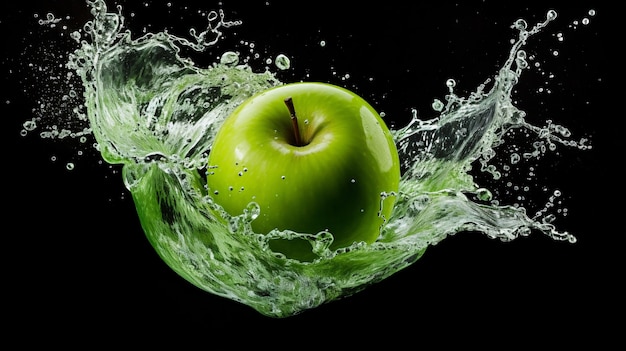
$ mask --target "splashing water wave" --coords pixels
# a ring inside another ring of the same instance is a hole
[[[282,84],[271,72],[255,73],[232,52],[225,52],[219,62],[202,69],[180,54],[182,47],[205,52],[219,40],[222,30],[242,23],[226,21],[222,11],[210,12],[206,31],[191,31],[192,41],[164,32],[150,33],[134,40],[125,28],[120,6],[117,13],[109,12],[103,0],[88,1],[94,18],[70,36],[80,45],[70,56],[68,67],[80,76],[85,92],[86,117],[90,126],[76,135],[92,132],[102,157],[110,164],[123,164],[123,179],[134,200],[139,218],[148,239],[163,260],[177,273],[201,289],[245,304],[268,316],[285,317],[356,292],[395,273],[417,261],[428,247],[451,235],[464,231],[479,231],[490,237],[508,241],[537,231],[557,240],[576,241],[571,234],[558,231],[546,215],[530,218],[522,206],[497,205],[488,189],[479,187],[469,172],[474,163],[498,180],[500,172],[490,162],[508,130],[520,128],[536,134],[540,144],[552,150],[557,143],[586,150],[585,140],[573,141],[566,127],[553,124],[540,128],[525,121],[525,113],[512,104],[512,91],[528,63],[523,47],[528,39],[557,17],[555,11],[549,11],[546,20],[529,29],[525,21],[517,20],[513,26],[518,35],[502,68],[466,98],[454,94],[454,79],[447,82],[449,92],[444,101],[435,100],[432,107],[439,113],[435,119],[421,120],[415,114],[408,125],[393,132],[402,162],[402,175],[399,193],[397,203],[378,240],[372,244],[356,243],[350,247],[333,251],[328,249],[332,238],[328,235],[303,234],[275,231],[265,235],[254,233],[249,226],[260,212],[253,203],[243,215],[232,216],[224,212],[206,191],[204,175],[213,139],[222,122],[244,100],[258,92]],[[268,241],[278,238],[302,237],[310,241],[320,259],[305,263],[288,259],[269,250]],[[286,55],[280,63],[289,66]]]

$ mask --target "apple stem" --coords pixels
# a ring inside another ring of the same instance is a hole
[[[302,146],[299,128],[298,125],[297,118],[294,105],[293,102],[292,97],[287,97],[284,101],[289,111],[291,120],[292,120],[292,124],[294,132],[295,142],[296,146]]]

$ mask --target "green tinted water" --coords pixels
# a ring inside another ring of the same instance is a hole
[[[50,129],[41,133],[43,137],[83,137],[92,133],[96,140],[95,146],[106,162],[123,165],[123,179],[134,200],[139,218],[148,239],[160,256],[174,271],[202,290],[246,304],[268,316],[285,317],[356,292],[395,273],[417,261],[427,248],[454,234],[466,231],[479,231],[492,238],[510,240],[538,231],[556,240],[575,242],[574,235],[557,230],[552,223],[554,217],[549,210],[561,193],[554,191],[545,207],[531,216],[523,206],[501,204],[488,189],[477,184],[470,170],[477,167],[497,181],[515,164],[555,149],[557,144],[586,149],[585,140],[573,141],[567,128],[551,123],[541,128],[525,121],[525,113],[512,103],[513,89],[529,62],[523,47],[530,38],[557,16],[550,10],[545,21],[530,27],[522,20],[513,23],[517,36],[500,71],[465,98],[454,93],[455,80],[446,81],[450,93],[433,104],[435,119],[421,120],[415,112],[407,126],[393,131],[402,162],[402,178],[396,206],[379,239],[373,244],[355,244],[349,248],[329,251],[331,236],[274,231],[267,235],[253,233],[249,224],[260,212],[253,203],[242,216],[230,216],[214,203],[205,186],[206,161],[216,132],[225,118],[245,99],[260,91],[282,84],[271,71],[256,73],[232,51],[226,51],[217,62],[207,67],[199,67],[179,53],[182,48],[209,51],[219,39],[223,30],[246,23],[227,21],[221,11],[209,13],[207,30],[192,33],[192,41],[165,32],[149,33],[136,39],[125,27],[120,7],[116,12],[109,11],[103,1],[88,2],[94,18],[81,29],[70,34],[79,47],[69,57],[68,68],[79,77],[84,89],[84,106],[77,106],[71,118],[88,121],[88,128]],[[268,242],[272,237],[306,237],[321,258],[308,264],[287,259],[269,249]],[[532,151],[512,153],[510,164],[497,167],[489,162],[496,156],[496,147],[506,143],[505,134],[514,129],[524,130],[536,140]],[[278,69],[290,69],[288,56],[280,55],[273,60]],[[25,134],[36,128],[34,120],[24,124]],[[48,16],[41,24],[57,24],[56,18]]]

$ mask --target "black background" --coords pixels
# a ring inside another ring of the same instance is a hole
[[[623,26],[612,16],[617,10],[592,0],[562,5],[545,0],[540,6],[525,2],[467,1],[348,3],[325,1],[303,2],[256,1],[248,3],[226,1],[221,5],[228,18],[244,20],[242,26],[226,31],[225,40],[212,51],[194,58],[199,64],[213,62],[220,51],[231,48],[245,52],[241,40],[252,42],[263,59],[283,52],[292,58],[292,69],[277,74],[282,81],[315,80],[335,83],[353,89],[386,114],[391,126],[402,126],[415,108],[423,119],[432,113],[430,103],[446,94],[445,79],[456,78],[459,93],[467,93],[496,72],[509,54],[512,21],[522,17],[532,24],[544,18],[548,9],[556,9],[560,17],[527,45],[529,52],[537,53],[543,69],[556,75],[547,85],[543,76],[526,72],[516,94],[516,103],[537,124],[548,118],[571,128],[574,139],[589,137],[594,149],[584,151],[559,147],[559,155],[546,157],[539,172],[542,183],[561,190],[569,215],[556,221],[559,228],[577,236],[578,243],[556,242],[538,233],[508,243],[492,240],[479,233],[460,233],[433,247],[414,265],[359,293],[285,319],[266,318],[247,306],[204,292],[181,279],[160,260],[142,233],[131,198],[123,185],[118,167],[102,163],[94,150],[77,155],[77,140],[43,140],[35,133],[20,137],[21,124],[39,113],[40,96],[54,96],[55,88],[34,67],[48,65],[42,51],[58,50],[60,56],[73,48],[69,40],[59,40],[63,29],[50,30],[37,25],[34,14],[55,13],[71,29],[77,29],[91,16],[83,0],[3,2],[0,26],[3,35],[1,60],[4,176],[3,277],[3,342],[12,343],[14,349],[38,345],[86,349],[521,349],[623,346],[624,320],[624,119],[624,76],[617,52],[623,47]],[[189,27],[201,28],[205,21],[198,12],[221,7],[214,2],[173,1],[127,2],[120,2],[132,33],[167,30],[185,36]],[[590,25],[572,25],[586,16],[592,19]],[[537,86],[550,86],[552,93],[537,93]],[[75,170],[65,170],[66,162],[75,162]],[[555,38],[558,31],[565,35],[562,43]],[[252,66],[263,67],[262,61],[253,59]]]

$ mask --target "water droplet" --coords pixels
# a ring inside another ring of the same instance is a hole
[[[433,110],[440,112],[442,111],[444,107],[444,103],[440,100],[438,99],[434,99],[434,100],[431,106],[432,106]]]
[[[523,19],[519,19],[514,22],[514,27],[519,30],[525,30],[527,27],[527,22]]]
[[[75,166],[73,163],[69,162],[66,165],[66,169],[68,170],[72,170],[76,167]]]
[[[220,63],[229,66],[234,66],[238,64],[239,60],[239,54],[235,52],[231,51],[226,51],[228,52],[223,53],[220,59]]]
[[[558,13],[554,10],[549,10],[547,13],[546,18],[551,21],[557,18]]]
[[[590,16],[594,16],[596,15],[596,11],[594,9],[590,9],[588,13]]]
[[[320,40],[320,45],[321,47],[325,47],[326,45],[326,43],[323,39],[321,42]]]
[[[449,79],[446,81],[446,85],[448,88],[452,88],[456,86],[456,81],[453,79]]]
[[[283,54],[279,54],[276,58],[275,61],[276,67],[282,70],[286,70],[290,68],[290,60],[287,56]]]
[[[510,157],[510,163],[513,164],[517,164],[521,159],[520,155],[516,153],[512,153]]]
[[[477,189],[476,194],[477,198],[481,200],[482,201],[488,201],[492,199],[492,194],[488,189],[484,188],[479,188],[481,189]]]
[[[37,126],[35,121],[34,120],[30,120],[23,123],[23,126],[26,131],[31,131],[35,129],[36,127]]]

